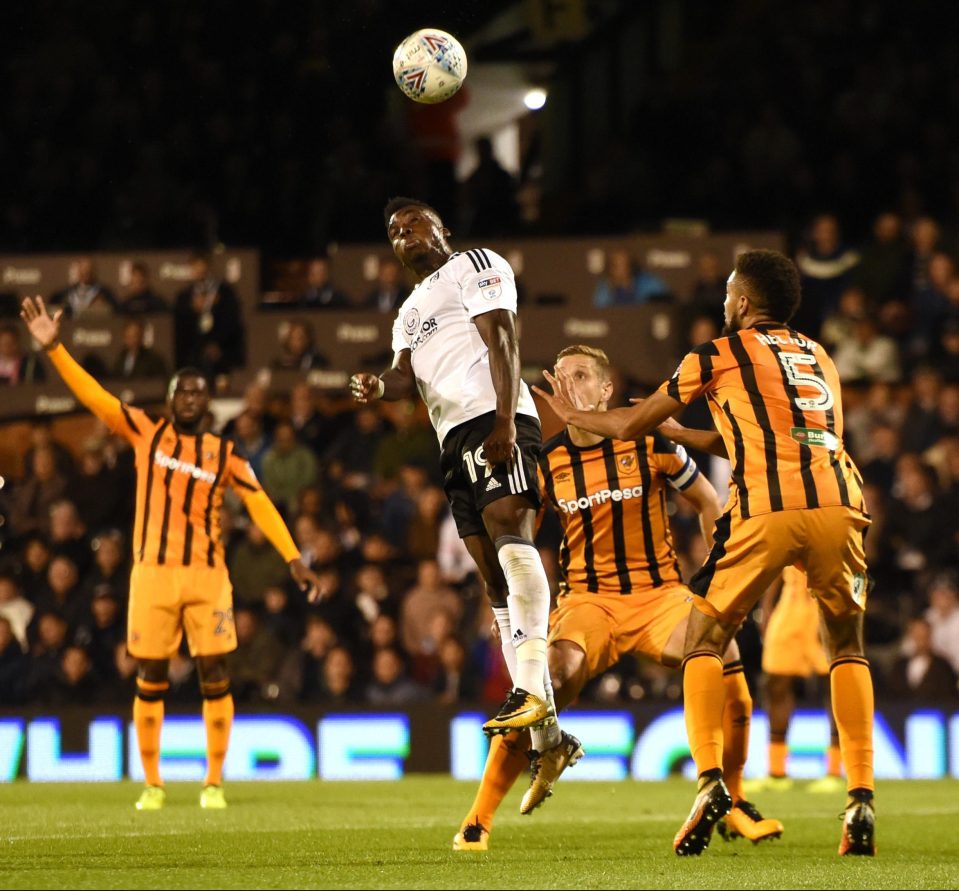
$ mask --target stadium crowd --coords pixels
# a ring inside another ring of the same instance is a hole
[[[308,607],[290,583],[285,565],[238,505],[228,502],[222,517],[235,593],[239,650],[230,658],[234,689],[239,702],[395,705],[434,698],[444,702],[499,699],[507,683],[497,644],[490,641],[491,614],[471,562],[457,537],[438,478],[437,442],[420,405],[400,403],[360,407],[319,394],[303,381],[279,397],[251,384],[239,413],[209,422],[236,440],[289,524],[302,553],[323,580],[321,603]],[[806,297],[798,329],[817,334],[833,355],[843,379],[847,444],[864,474],[873,521],[866,548],[876,585],[867,616],[867,637],[882,695],[955,699],[959,656],[959,279],[953,254],[932,219],[921,218],[906,230],[900,216],[886,212],[875,220],[873,238],[856,248],[845,244],[835,217],[817,217],[797,255]],[[54,438],[50,423],[37,421],[19,479],[8,480],[0,492],[3,544],[0,550],[0,704],[129,701],[136,668],[123,643],[134,482],[130,451],[105,430],[72,448]],[[585,695],[607,701],[680,696],[679,676],[629,662],[593,682]],[[715,263],[706,263],[691,292],[674,297],[685,309],[691,345],[716,336],[725,276]],[[706,553],[692,513],[677,499],[671,511],[674,536],[687,579]],[[198,698],[193,665],[185,649],[172,665],[173,701]],[[558,583],[558,525],[547,515],[538,543],[554,592]],[[758,672],[758,614],[740,635],[745,661]],[[18,374],[0,356],[0,373],[11,385],[44,373],[41,359],[30,378]],[[694,427],[709,423],[702,406],[692,405],[685,420]]]

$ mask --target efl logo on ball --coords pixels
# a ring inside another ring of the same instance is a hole
[[[393,70],[396,83],[407,96],[417,102],[433,104],[447,100],[459,90],[467,73],[467,61],[465,51],[457,39],[447,32],[436,29],[422,29],[406,37],[396,48],[393,59]]]

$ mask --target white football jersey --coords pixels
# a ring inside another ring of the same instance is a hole
[[[392,330],[392,348],[396,353],[409,348],[417,385],[441,444],[450,430],[458,425],[496,409],[496,395],[491,378],[488,349],[473,321],[475,317],[497,309],[505,309],[515,314],[517,309],[517,294],[512,269],[504,258],[488,249],[476,249],[452,255],[444,266],[418,284],[400,308]],[[517,412],[538,418],[532,394],[521,380]]]

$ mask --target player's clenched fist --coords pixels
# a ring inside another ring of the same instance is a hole
[[[350,388],[352,397],[359,403],[367,403],[382,397],[385,388],[382,380],[376,375],[368,373],[357,373],[350,378]]]

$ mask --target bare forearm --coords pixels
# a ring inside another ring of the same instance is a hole
[[[416,395],[415,378],[395,366],[380,374],[379,378],[383,385],[383,392],[380,398],[386,401],[395,401],[412,398]]]
[[[708,548],[711,548],[714,538],[714,533],[717,522],[723,510],[717,501],[708,503],[702,507],[699,514],[700,526],[702,534]]]
[[[490,373],[497,399],[496,414],[501,417],[514,418],[518,403],[520,379],[520,361],[518,343],[509,331],[500,329],[489,346]]]
[[[724,458],[728,457],[724,441],[719,433],[715,431],[700,430],[682,427],[681,429],[672,428],[662,431],[669,439],[686,448]]]
[[[580,429],[610,438],[627,441],[636,439],[645,434],[656,426],[656,422],[646,423],[642,415],[642,406],[638,408],[620,408],[603,411],[589,411],[575,410],[570,413],[569,424]]]

